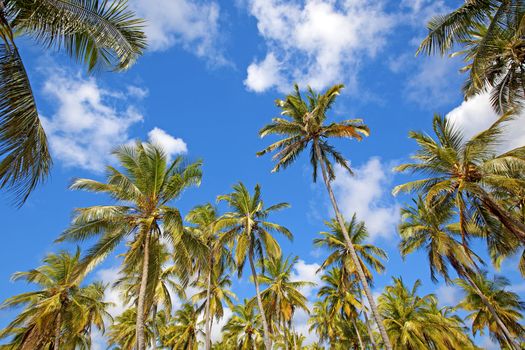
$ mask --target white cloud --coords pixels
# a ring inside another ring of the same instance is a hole
[[[395,232],[399,217],[399,206],[391,202],[390,191],[390,186],[391,180],[389,167],[384,164],[376,157],[372,157],[361,167],[354,169],[355,176],[351,176],[347,172],[340,168],[336,168],[336,178],[333,183],[336,196],[341,210],[346,220],[350,220],[353,214],[356,213],[359,220],[363,220],[367,227],[371,241],[378,237],[391,237]]]
[[[169,157],[179,154],[187,153],[187,146],[185,142],[180,138],[176,138],[172,136],[163,130],[159,128],[155,127],[148,134],[149,141],[154,144],[161,146]]]
[[[295,265],[291,281],[304,281],[311,282],[315,284],[314,286],[306,286],[301,288],[300,291],[305,297],[309,298],[313,297],[318,288],[321,283],[321,275],[315,272],[320,268],[320,265],[316,263],[308,264],[303,260],[299,259]]]
[[[252,0],[250,4],[250,12],[256,19],[259,32],[266,42],[268,51],[264,60],[252,63],[248,69],[248,75],[245,83],[250,90],[262,91],[275,87],[282,91],[289,91],[291,82],[310,85],[314,88],[320,89],[330,84],[343,80],[348,84],[355,86],[360,63],[365,59],[372,58],[385,46],[387,34],[395,23],[394,17],[386,14],[380,2],[368,0],[352,1],[338,1],[304,0],[297,2],[287,2],[279,0]]]
[[[114,147],[127,142],[129,130],[133,125],[143,120],[142,116],[133,105],[129,105],[128,96],[119,92],[106,90],[100,86],[95,78],[83,78],[60,69],[52,69],[47,72],[47,79],[44,84],[44,92],[48,99],[55,103],[56,109],[50,117],[44,117],[43,122],[54,158],[62,161],[65,166],[73,166],[95,171],[101,171],[110,158],[110,154]]]
[[[436,295],[438,299],[441,306],[454,306],[458,304],[461,298],[461,290],[457,286],[453,285],[442,284],[438,287],[436,291]]]
[[[274,86],[280,86],[282,83],[281,73],[279,68],[280,64],[273,53],[268,53],[264,60],[260,62],[254,62],[250,64],[247,70],[248,75],[244,83],[251,90],[258,92],[262,92]]]
[[[140,17],[146,18],[146,33],[148,40],[149,49],[156,51],[166,50],[174,46],[178,45],[200,57],[204,57],[216,64],[225,64],[226,62],[217,44],[220,42],[219,20],[220,8],[217,2],[213,1],[169,0],[154,0],[148,1],[134,0],[130,3]]]
[[[231,309],[227,307],[224,307],[224,313],[223,318],[222,318],[217,322],[214,317],[213,320],[213,325],[211,335],[212,341],[215,342],[221,341],[222,337],[222,329],[226,324],[228,320],[232,317],[233,313]]]
[[[489,94],[485,93],[473,97],[468,100],[463,102],[457,107],[447,114],[447,118],[453,122],[457,127],[461,129],[466,139],[467,139],[484,130],[494,123],[498,117],[491,107]],[[501,150],[504,151],[517,147],[525,145],[525,115],[522,113],[513,120],[507,123],[505,127],[504,139],[501,145]]]

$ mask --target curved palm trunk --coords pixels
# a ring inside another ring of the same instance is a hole
[[[351,240],[344,222],[342,215],[339,210],[330,182],[327,175],[326,165],[322,160],[322,156],[317,142],[314,142],[315,151],[318,159],[321,165],[323,179],[326,187],[338,222],[343,234],[348,249],[349,249],[352,260],[354,263],[358,277],[361,283],[371,309],[373,317],[378,327],[386,350],[392,350],[392,346],[383,323],[383,319],[379,313],[368,283],[364,274],[362,267],[359,262],[354,246]]]
[[[525,243],[525,224],[519,221],[514,219],[507,211],[502,208],[492,199],[490,195],[483,193],[481,196],[481,200],[484,205],[489,211],[493,215],[498,218],[498,219],[521,243]]]
[[[352,318],[352,322],[354,329],[355,329],[359,344],[359,348],[362,350],[364,350],[365,349],[363,344],[361,336],[356,323],[354,318]]]
[[[484,294],[479,288],[475,282],[471,277],[469,273],[462,268],[460,268],[461,274],[463,276],[476,292],[491,314],[494,318],[498,326],[502,332],[510,348],[511,349],[518,350],[520,349],[519,345],[514,342],[514,337],[510,333],[508,329],[499,316],[494,308]]]
[[[34,325],[22,342],[21,347],[20,345],[20,350],[32,350],[37,349],[41,347],[43,342],[43,339],[48,336],[51,336],[50,331],[46,336],[42,336],[42,334],[38,331],[37,331],[35,326]]]
[[[206,329],[205,342],[205,346],[206,350],[211,350],[211,332],[212,324],[210,312],[211,285],[213,266],[213,259],[210,255],[209,264],[209,270],[207,278],[207,282],[206,303],[205,313],[206,323],[205,327]]]
[[[54,342],[53,350],[59,350],[60,344],[61,322],[62,314],[60,309],[57,316],[55,327]]]
[[[150,228],[146,232],[144,247],[143,265],[142,270],[141,281],[138,298],[137,309],[136,328],[137,350],[145,350],[146,348],[145,344],[144,325],[144,310],[146,290],[147,284],[149,265],[149,258]]]
[[[249,261],[254,282],[256,291],[256,295],[259,309],[263,326],[263,335],[265,347],[266,350],[271,350],[271,342],[269,329],[260,293],[259,284],[257,278],[257,274],[254,263],[253,258],[253,246],[250,246],[249,255]]]
[[[374,338],[373,333],[373,332],[370,326],[369,321],[366,310],[363,310],[363,314],[365,321],[366,326],[372,347],[375,350],[377,349]]]

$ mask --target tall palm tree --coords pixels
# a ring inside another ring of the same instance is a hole
[[[486,272],[475,274],[473,278],[476,283],[477,289],[465,281],[460,279],[456,280],[456,284],[464,291],[464,297],[457,306],[471,313],[466,317],[472,321],[472,331],[474,335],[478,332],[482,333],[484,328],[488,328],[490,334],[492,338],[497,340],[503,348],[508,345],[515,349],[520,349],[516,342],[525,340],[525,328],[519,323],[522,318],[522,313],[525,309],[525,302],[521,301],[518,294],[505,289],[511,284],[506,278],[499,276],[495,276],[493,280],[488,279]],[[507,335],[502,332],[497,320],[483,299],[487,299],[500,320],[504,323],[510,335]],[[482,296],[478,291],[481,290]]]
[[[343,277],[343,269],[339,268],[333,268],[321,277],[324,285],[319,289],[318,296],[324,299],[328,302],[328,308],[331,318],[339,318],[342,322],[346,323],[350,322],[354,328],[356,337],[359,339],[360,349],[364,348],[359,330],[356,321],[359,311],[363,306],[358,297],[360,291],[356,279],[347,279]]]
[[[173,245],[175,262],[182,268],[190,268],[192,261],[187,245],[191,245],[194,254],[198,254],[200,245],[191,235],[187,235],[183,229],[181,216],[178,210],[168,204],[180,196],[184,189],[200,183],[201,175],[201,162],[184,165],[182,156],[168,164],[166,155],[159,146],[138,142],[133,146],[123,146],[116,150],[115,154],[123,168],[122,172],[110,166],[107,167],[108,176],[106,183],[88,179],[76,179],[70,188],[109,194],[117,203],[113,205],[101,205],[77,209],[70,228],[63,233],[58,240],[82,241],[100,235],[99,241],[90,249],[83,262],[88,270],[107,256],[125,239],[131,239],[125,256],[123,270],[131,270],[141,265],[140,284],[137,295],[136,331],[137,335],[137,350],[145,350],[144,325],[144,318],[150,311],[146,306],[147,295],[152,295],[159,279],[160,268],[159,259],[149,259],[159,256],[160,248],[164,239]],[[157,275],[152,275],[150,271],[156,271]],[[187,269],[186,276],[191,273]]]
[[[169,322],[167,326],[161,329],[161,337],[163,346],[176,350],[197,350],[199,344],[198,337],[201,332],[198,326],[199,322],[198,317],[199,314],[192,303],[186,303],[182,305],[180,309],[176,311],[173,319]]]
[[[436,312],[437,306],[437,300],[434,295],[430,294],[419,297],[416,290],[422,285],[418,279],[410,290],[400,278],[393,278],[394,284],[386,287],[384,292],[379,298],[379,307],[384,317],[386,326],[395,349],[411,350],[420,349],[475,349],[470,339],[465,335],[463,327],[459,318],[451,317],[448,310]]]
[[[262,128],[259,133],[261,137],[273,134],[284,137],[257,154],[260,156],[273,151],[278,151],[273,157],[278,164],[271,170],[275,172],[290,165],[296,160],[300,153],[310,146],[310,159],[313,170],[313,180],[316,182],[318,167],[320,167],[325,185],[327,189],[335,214],[338,223],[341,228],[345,242],[349,250],[360,281],[372,310],[373,317],[377,324],[387,350],[392,349],[382,322],[381,316],[378,311],[365,275],[360,264],[354,247],[345,225],[344,219],[340,211],[330,183],[335,177],[333,163],[330,158],[348,172],[352,174],[348,161],[329,142],[329,138],[348,138],[360,140],[369,134],[369,129],[358,119],[352,119],[326,124],[327,114],[344,86],[340,85],[335,85],[327,90],[324,94],[317,94],[310,88],[306,102],[303,98],[297,85],[295,85],[295,92],[282,100],[277,100],[276,104],[282,111],[282,117],[273,119],[272,123]]]
[[[32,190],[47,177],[51,164],[51,159],[46,138],[38,112],[32,88],[23,62],[15,41],[15,36],[22,34],[42,45],[47,49],[52,48],[66,53],[75,61],[83,63],[90,72],[98,68],[105,68],[115,71],[125,70],[131,66],[142,53],[146,46],[143,24],[127,6],[127,0],[102,1],[94,0],[42,0],[38,1],[22,0],[0,0],[0,7],[0,99],[0,188],[10,189],[18,205],[23,204]]]
[[[425,249],[427,253],[432,281],[437,281],[437,275],[443,276],[448,283],[450,281],[449,266],[454,268],[461,279],[473,289],[477,291],[479,297],[485,304],[501,331],[506,337],[513,348],[520,348],[514,342],[511,334],[478,284],[477,274],[479,274],[476,264],[481,261],[466,244],[455,239],[460,235],[457,223],[451,222],[454,218],[453,203],[447,202],[440,202],[428,205],[420,196],[413,206],[409,206],[401,210],[402,222],[399,226],[399,231],[402,239],[399,245],[400,251],[403,257],[417,250]]]
[[[265,313],[268,317],[270,329],[274,329],[273,324],[284,330],[291,327],[294,314],[297,309],[301,309],[308,312],[307,299],[299,289],[308,286],[314,286],[314,283],[306,281],[292,281],[292,275],[293,269],[299,257],[292,258],[288,257],[284,260],[282,256],[265,259],[263,262],[264,267],[262,274],[258,276],[259,283],[268,287],[261,292],[261,298],[263,302]]]
[[[228,321],[223,328],[223,341],[234,347],[228,346],[227,349],[251,350],[256,348],[262,338],[260,329],[261,313],[256,313],[253,306],[246,298],[243,303],[237,305],[232,309],[233,315]]]
[[[4,330],[0,331],[0,338],[13,336],[11,345],[21,350],[30,349],[56,349],[73,348],[79,340],[90,343],[90,330],[94,326],[103,332],[104,328],[104,319],[112,319],[106,310],[109,304],[103,301],[105,286],[96,282],[84,287],[80,285],[85,276],[84,272],[79,274],[80,252],[78,248],[74,255],[64,251],[47,255],[43,260],[44,265],[25,272],[18,272],[13,275],[13,280],[25,280],[40,286],[37,290],[17,295],[7,299],[0,308],[25,306],[23,310]]]
[[[156,321],[159,308],[170,317],[173,307],[172,293],[174,293],[181,299],[186,299],[185,290],[187,283],[178,283],[185,280],[186,268],[181,268],[181,266],[172,262],[173,256],[166,246],[160,244],[157,248],[153,249],[152,259],[159,262],[155,264],[150,264],[150,268],[148,272],[148,285],[152,287],[147,288],[145,299],[145,310],[151,310],[151,319]],[[133,266],[126,266],[120,273],[121,277],[112,286],[121,290],[124,305],[136,305],[140,288],[140,283],[142,274],[140,264]],[[159,338],[157,323],[153,321],[152,325],[156,340]],[[156,349],[156,341],[154,341],[153,348]],[[158,267],[161,271],[157,271]]]
[[[450,14],[434,16],[428,24],[428,34],[419,47],[418,52],[424,52],[430,54],[438,52],[442,55],[455,49],[459,44],[463,48],[452,55],[462,55],[468,64],[463,70],[470,73],[464,88],[466,98],[487,90],[492,89],[492,102],[495,109],[499,114],[518,106],[523,102],[525,95],[524,83],[525,75],[523,68],[525,61],[525,42],[522,37],[524,31],[522,22],[525,12],[525,6],[521,0],[469,0]]]
[[[231,291],[232,282],[229,274],[225,273],[225,266],[219,262],[214,266],[211,267],[212,275],[206,278],[206,280],[199,279],[195,286],[202,290],[191,297],[193,302],[203,301],[201,305],[196,310],[201,313],[204,309],[205,321],[206,342],[211,350],[211,339],[213,320],[214,316],[217,321],[223,318],[224,314],[224,302],[231,310],[233,307],[233,300],[237,299],[235,293]]]
[[[326,297],[325,299],[319,300],[315,302],[311,314],[310,318],[308,319],[309,329],[310,332],[315,331],[321,343],[328,342],[331,346],[335,346],[337,334],[337,320],[339,316],[337,313],[336,317],[332,314],[329,300]]]
[[[225,228],[229,230],[223,235],[224,242],[235,242],[235,249],[234,258],[240,277],[247,257],[249,262],[256,291],[257,300],[263,326],[265,350],[271,350],[270,332],[261,296],[258,276],[254,260],[256,254],[261,263],[266,255],[271,258],[281,257],[281,248],[270,232],[277,232],[292,240],[292,233],[285,227],[267,220],[269,213],[289,207],[288,203],[279,203],[265,208],[262,198],[260,186],[256,185],[252,196],[242,182],[233,186],[233,192],[229,194],[218,196],[217,201],[226,201],[233,211],[223,215],[218,224],[220,228]]]
[[[497,191],[511,193],[517,188],[525,188],[525,181],[516,176],[516,172],[525,172],[525,148],[521,147],[498,155],[497,150],[502,134],[502,124],[510,119],[510,114],[505,114],[486,130],[465,141],[462,133],[453,126],[446,118],[435,115],[433,121],[433,127],[437,140],[426,134],[412,131],[408,135],[418,143],[419,149],[413,157],[414,162],[396,166],[396,171],[412,171],[429,177],[413,181],[395,187],[392,193],[407,192],[416,192],[424,197],[427,203],[441,200],[454,202],[458,211],[460,229],[464,241],[468,233],[467,224],[474,220],[487,226],[494,217],[522,243],[525,243],[525,225],[511,212],[506,211],[494,195]]]
[[[205,308],[205,350],[211,350],[211,335],[213,319],[213,313],[217,318],[222,318],[222,300],[231,303],[231,298],[235,296],[227,289],[231,282],[228,275],[223,276],[226,265],[232,265],[230,252],[226,246],[224,240],[220,239],[221,230],[217,223],[218,219],[217,210],[210,203],[193,208],[186,217],[186,221],[194,226],[186,228],[202,240],[207,248],[206,257],[201,260],[196,262],[200,273],[204,275],[206,279],[205,286],[198,282],[204,290],[206,301],[202,304]],[[201,299],[202,293],[201,292],[197,298]]]

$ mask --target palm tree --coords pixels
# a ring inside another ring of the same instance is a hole
[[[195,285],[202,290],[192,296],[192,301],[195,302],[203,300],[202,304],[196,309],[199,312],[205,311],[205,320],[206,340],[211,350],[211,339],[213,320],[213,316],[218,321],[224,317],[224,302],[231,310],[233,307],[233,300],[237,299],[236,295],[230,290],[232,283],[229,274],[225,274],[224,267],[221,263],[217,263],[215,266],[211,265],[212,275],[207,277],[205,281],[200,278]]]
[[[39,289],[11,297],[4,302],[1,308],[25,306],[23,310],[5,329],[0,332],[0,339],[13,335],[12,346],[22,350],[29,349],[61,349],[76,345],[76,341],[80,339],[90,343],[90,331],[93,325],[103,332],[104,328],[104,319],[112,319],[106,311],[109,304],[103,301],[105,286],[99,283],[94,283],[84,287],[80,285],[86,274],[79,272],[80,252],[78,248],[74,255],[64,251],[47,255],[43,260],[44,265],[25,272],[18,272],[13,275],[13,280],[24,280],[38,285]]]
[[[165,327],[161,328],[161,337],[163,346],[176,350],[197,350],[199,345],[198,336],[202,331],[198,328],[198,317],[199,313],[191,303],[184,303],[180,309],[176,311],[173,319]]]
[[[250,350],[255,349],[260,342],[261,337],[260,326],[260,322],[262,313],[257,314],[254,310],[254,306],[245,299],[243,304],[238,304],[232,309],[233,315],[222,329],[223,333],[223,338],[222,342],[226,342],[234,347],[228,346],[228,349]]]
[[[280,256],[266,259],[263,262],[263,273],[258,276],[259,283],[267,286],[267,288],[261,292],[261,297],[264,307],[264,314],[268,316],[269,328],[274,329],[273,325],[280,327],[283,331],[288,328],[292,328],[292,322],[294,314],[297,309],[301,309],[308,312],[307,299],[300,291],[300,288],[308,286],[314,286],[314,283],[306,281],[292,281],[292,271],[298,259],[298,256],[292,259],[288,258],[284,259]]]
[[[414,162],[397,166],[396,171],[412,171],[429,177],[409,182],[395,187],[392,193],[407,192],[417,192],[423,196],[427,203],[442,201],[453,201],[458,211],[460,231],[465,242],[467,234],[467,224],[474,220],[488,226],[494,217],[521,242],[525,243],[525,225],[510,212],[506,211],[494,195],[497,191],[511,193],[518,187],[525,188],[525,182],[514,174],[525,171],[525,156],[523,147],[497,155],[496,150],[502,136],[502,124],[511,118],[507,113],[486,130],[465,141],[460,131],[455,129],[446,118],[434,115],[433,126],[437,140],[425,134],[413,131],[408,134],[417,142],[420,148],[413,157]]]
[[[170,264],[173,259],[172,253],[168,251],[167,247],[163,245],[159,245],[158,249],[151,250],[158,254],[151,257],[159,263],[155,264],[150,264],[150,270],[148,273],[148,283],[151,287],[147,289],[145,300],[145,310],[151,310],[151,319],[156,320],[159,307],[170,317],[173,308],[172,291],[181,299],[186,298],[185,291],[186,283],[179,283],[179,281],[185,282],[185,277],[186,269],[177,264]],[[114,283],[113,287],[118,288],[122,291],[124,305],[133,305],[137,304],[141,278],[141,266],[138,264],[134,266],[128,266],[120,272],[121,277]],[[154,321],[152,327],[155,335],[155,339],[159,339],[158,329]],[[156,349],[156,341],[154,341],[153,348]],[[160,271],[155,270],[160,267]],[[153,278],[157,278],[156,282]]]
[[[219,236],[221,232],[217,223],[218,219],[217,210],[210,203],[193,208],[186,217],[186,221],[194,226],[186,228],[202,240],[207,248],[206,258],[200,261],[197,261],[199,273],[203,273],[206,277],[206,281],[204,286],[198,281],[200,287],[203,287],[205,295],[205,301],[202,306],[205,306],[205,346],[206,350],[211,350],[211,335],[213,319],[212,313],[219,319],[222,318],[222,299],[231,304],[231,299],[235,295],[226,289],[232,284],[228,275],[223,277],[224,269],[226,264],[231,265],[231,255],[224,243],[225,243]],[[203,299],[201,292],[199,295],[197,300]]]
[[[364,308],[357,296],[360,291],[356,279],[344,279],[343,269],[337,268],[333,268],[321,277],[324,285],[319,289],[318,296],[325,299],[328,303],[328,309],[331,318],[339,318],[342,322],[347,323],[350,321],[355,331],[356,336],[359,340],[360,348],[364,349],[360,333],[356,321],[358,317],[358,310]]]
[[[254,258],[256,253],[261,263],[266,255],[271,258],[281,257],[281,250],[279,244],[271,234],[272,231],[280,233],[292,240],[292,234],[287,228],[272,222],[266,221],[270,213],[290,206],[286,203],[279,203],[266,208],[262,199],[260,186],[256,185],[252,196],[242,182],[233,186],[233,192],[229,194],[218,196],[218,201],[226,201],[233,211],[225,214],[219,221],[219,227],[228,229],[223,238],[225,242],[235,242],[235,251],[234,258],[240,277],[247,256],[248,258],[256,291],[256,295],[264,332],[264,342],[267,350],[271,350],[271,343],[269,327],[264,310]]]
[[[428,24],[429,32],[417,51],[430,54],[438,52],[442,55],[456,48],[458,43],[463,45],[463,49],[452,55],[463,55],[465,60],[469,64],[462,70],[471,72],[463,89],[466,98],[487,90],[492,89],[492,102],[495,110],[499,113],[503,113],[512,108],[520,105],[525,95],[523,65],[525,61],[525,43],[523,39],[522,21],[525,13],[525,7],[522,1],[516,0],[471,0],[466,2],[454,11],[446,15],[439,15],[432,18]]]
[[[136,307],[126,309],[121,315],[116,317],[114,322],[109,329],[108,336],[108,345],[117,345],[119,350],[137,350],[137,339],[136,324],[137,314]],[[149,317],[145,321],[144,336],[145,342],[148,346],[152,346],[155,342],[154,323]]]
[[[300,350],[304,349],[303,344],[306,338],[304,335],[295,332],[288,329],[285,329],[283,334],[279,338],[275,345],[275,348],[281,350]]]
[[[359,263],[368,282],[372,284],[373,280],[373,276],[368,265],[378,273],[382,273],[386,268],[380,259],[387,259],[387,255],[384,250],[371,244],[365,244],[364,242],[369,236],[364,222],[359,222],[354,214],[350,222],[345,222],[346,229],[349,234],[358,258]],[[353,276],[357,276],[356,272],[350,252],[346,244],[342,230],[335,219],[324,223],[331,230],[328,232],[319,232],[324,237],[314,239],[314,245],[328,248],[331,253],[322,264],[320,269],[325,269],[334,265],[341,267],[344,278],[347,279]]]
[[[402,239],[399,246],[402,257],[417,250],[425,249],[427,253],[432,281],[437,281],[437,275],[443,276],[448,283],[450,281],[449,266],[453,267],[461,279],[475,290],[488,309],[502,333],[506,335],[513,348],[518,349],[517,344],[513,344],[513,337],[481,289],[475,276],[479,273],[476,263],[481,261],[470,249],[466,244],[458,241],[454,237],[460,235],[457,224],[450,221],[454,218],[453,203],[447,202],[440,202],[429,205],[419,196],[414,205],[402,209],[402,222],[399,226],[399,231]]]
[[[29,37],[46,48],[54,48],[67,54],[74,60],[85,64],[89,72],[99,68],[120,71],[129,68],[146,47],[146,40],[143,31],[143,22],[127,7],[127,0],[104,1],[90,0],[83,1],[55,0],[28,1],[23,0],[1,0],[0,5],[0,29],[2,33],[0,43],[0,188],[10,189],[18,205],[22,205],[32,190],[47,177],[51,164],[51,160],[45,133],[42,126],[30,82],[14,37],[21,34]]]
[[[344,219],[339,209],[330,183],[335,177],[333,165],[330,158],[347,171],[352,173],[347,160],[328,142],[328,138],[350,138],[360,140],[369,134],[369,129],[358,119],[347,120],[326,124],[327,113],[344,87],[343,85],[335,85],[327,90],[324,94],[317,94],[310,88],[307,97],[308,101],[304,100],[297,85],[295,85],[295,92],[282,100],[277,100],[277,106],[282,110],[281,114],[285,118],[274,118],[272,122],[261,129],[259,133],[261,137],[273,134],[284,137],[257,154],[260,156],[273,151],[277,151],[273,158],[278,162],[272,171],[275,172],[290,165],[297,159],[298,155],[310,145],[310,159],[313,169],[313,180],[316,181],[318,167],[320,166],[324,182],[326,187],[338,222],[351,255],[356,271],[372,310],[373,316],[382,336],[386,349],[391,350],[390,343],[379,314],[365,275],[359,263],[358,257],[346,228]]]
[[[395,349],[411,350],[416,349],[476,349],[469,338],[465,335],[460,319],[456,317],[451,317],[448,310],[437,311],[437,300],[434,295],[430,294],[419,297],[416,290],[422,285],[418,279],[409,290],[401,278],[393,278],[394,284],[386,287],[384,292],[379,298],[379,308],[384,317],[388,333]]]
[[[332,314],[329,300],[325,298],[326,299],[319,300],[314,303],[313,309],[310,317],[308,321],[309,326],[309,331],[315,331],[321,343],[328,342],[331,346],[335,346],[337,334],[337,320],[339,316],[338,314],[334,318],[333,312]]]
[[[475,275],[473,278],[476,283],[477,289],[465,281],[460,279],[456,280],[456,284],[464,291],[464,298],[457,306],[471,313],[466,317],[472,321],[472,331],[474,335],[478,332],[482,333],[484,328],[488,328],[491,337],[499,342],[503,349],[508,344],[512,350],[521,348],[515,343],[520,339],[525,341],[525,328],[519,323],[522,318],[522,313],[525,309],[525,302],[521,301],[517,294],[506,289],[510,284],[506,278],[499,276],[495,276],[493,280],[487,279],[487,273],[483,272]],[[497,321],[500,320],[504,323],[510,335],[503,333]],[[483,299],[488,300],[492,308],[497,315],[497,319],[493,316],[494,314]],[[478,290],[481,290],[481,296]]]
[[[107,256],[125,239],[131,239],[123,264],[123,271],[133,271],[137,266],[141,266],[140,276],[140,285],[137,295],[136,331],[137,335],[137,350],[145,350],[144,325],[144,318],[149,312],[146,295],[153,295],[159,279],[160,268],[159,259],[149,259],[159,256],[162,243],[161,238],[173,244],[175,255],[175,263],[182,268],[187,268],[185,275],[189,276],[192,259],[188,251],[197,254],[201,251],[199,242],[183,230],[181,215],[177,209],[167,205],[180,196],[183,190],[190,186],[199,184],[201,177],[201,162],[184,165],[182,156],[177,158],[168,165],[166,155],[159,146],[138,142],[133,146],[122,146],[114,152],[123,167],[123,172],[108,165],[107,169],[108,175],[106,183],[85,179],[76,179],[70,188],[109,194],[118,203],[114,205],[101,205],[77,209],[70,228],[63,233],[59,240],[81,241],[97,236],[102,236],[90,250],[82,262],[88,270]]]

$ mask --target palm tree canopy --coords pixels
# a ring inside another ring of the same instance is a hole
[[[105,327],[105,321],[112,319],[107,310],[111,303],[103,302],[106,286],[98,281],[85,286],[80,286],[86,274],[79,273],[80,257],[80,252],[78,248],[74,255],[64,251],[47,255],[43,260],[44,264],[34,269],[23,272],[18,272],[13,275],[13,280],[23,280],[38,285],[37,290],[17,295],[9,298],[2,304],[1,308],[25,307],[4,330],[0,331],[0,338],[12,337],[10,346],[41,348],[52,346],[55,334],[54,329],[59,326],[61,337],[60,345],[66,349],[74,349],[77,345],[83,350],[83,344],[91,344],[91,336],[87,331],[95,327],[104,333]]]
[[[503,210],[494,197],[498,192],[513,193],[518,188],[525,188],[524,180],[515,174],[525,172],[525,147],[521,147],[499,154],[497,148],[501,142],[503,124],[513,117],[506,113],[487,129],[479,133],[468,140],[464,140],[462,133],[453,126],[449,120],[438,115],[434,115],[433,126],[436,138],[423,133],[411,131],[409,136],[417,142],[419,148],[413,158],[415,162],[399,165],[395,171],[409,171],[427,176],[425,178],[409,182],[395,187],[392,193],[407,192],[416,192],[422,195],[429,204],[443,200],[454,202],[458,212],[460,229],[463,236],[467,234],[467,223],[475,222],[482,226],[486,225],[490,226],[495,217],[520,240],[525,240],[525,233],[523,227],[513,215]]]
[[[442,55],[456,48],[459,43],[463,48],[452,55],[463,55],[467,65],[462,71],[469,71],[469,76],[464,87],[465,97],[468,98],[475,94],[491,89],[492,93],[491,99],[494,109],[500,114],[516,107],[521,107],[525,92],[523,85],[525,76],[522,68],[525,61],[523,34],[523,20],[525,12],[525,6],[521,0],[500,1],[496,0],[469,0],[454,11],[448,14],[434,16],[428,24],[428,34],[419,47],[418,52],[424,52],[430,54],[438,52]]]
[[[337,122],[327,123],[327,113],[344,87],[340,84],[331,87],[322,94],[316,93],[309,87],[306,101],[301,94],[298,85],[294,86],[295,92],[282,100],[277,100],[276,105],[282,110],[281,117],[272,119],[272,123],[262,128],[259,133],[261,137],[274,134],[283,138],[257,153],[258,156],[275,151],[273,158],[276,162],[273,173],[292,164],[299,155],[303,151],[310,145],[310,159],[313,169],[313,180],[317,179],[317,169],[321,162],[325,163],[330,179],[334,178],[334,171],[330,157],[339,165],[351,172],[349,162],[328,142],[328,138],[350,138],[361,140],[363,136],[369,136],[369,130],[360,119],[350,119]],[[319,145],[322,159],[318,159],[314,145]]]
[[[369,235],[364,222],[358,220],[355,213],[351,220],[346,222],[346,227],[359,259],[360,264],[367,279],[371,282],[373,278],[370,268],[380,273],[384,271],[385,267],[381,259],[387,259],[387,255],[384,250],[373,245],[365,243]],[[314,239],[314,245],[328,248],[330,254],[321,265],[320,269],[325,269],[334,265],[341,267],[345,276],[356,275],[355,267],[348,248],[345,241],[343,233],[336,219],[333,219],[324,223],[330,231],[326,232],[319,232],[324,237]]]
[[[494,276],[494,280],[488,279],[486,271],[473,276],[475,283],[494,308],[498,316],[517,340],[525,341],[525,328],[519,323],[522,318],[522,313],[525,309],[525,303],[520,299],[519,295],[507,289],[511,283],[506,278],[499,276]],[[457,306],[471,313],[466,318],[472,321],[472,331],[474,335],[477,333],[483,333],[484,329],[488,328],[491,337],[496,340],[504,347],[506,346],[506,341],[489,309],[482,300],[478,292],[468,283],[463,280],[458,279],[454,282],[461,288],[464,293],[464,297]]]
[[[257,277],[260,284],[268,286],[261,293],[261,295],[265,309],[271,323],[275,323],[276,326],[287,324],[292,321],[295,310],[300,309],[308,312],[307,299],[299,289],[308,286],[314,286],[314,283],[306,281],[298,281],[294,280],[292,275],[294,267],[299,257],[290,258],[274,257],[263,260],[264,267],[261,274]],[[255,304],[255,297],[250,302]]]
[[[230,207],[232,211],[225,214],[219,219],[217,224],[219,228],[228,230],[222,236],[221,240],[228,242],[236,241],[234,259],[239,273],[241,275],[247,255],[252,248],[262,262],[264,256],[275,257],[281,257],[281,249],[276,239],[272,236],[271,232],[277,232],[282,234],[286,237],[291,240],[293,236],[291,232],[286,228],[280,225],[267,220],[269,215],[273,212],[289,207],[289,203],[280,203],[266,207],[261,197],[261,188],[257,184],[252,195],[242,182],[233,186],[233,192],[226,195],[221,195],[217,197],[217,201],[225,201]]]
[[[111,70],[123,70],[129,68],[142,53],[146,46],[143,24],[127,6],[127,0],[104,1],[92,0],[43,0],[39,1],[27,0],[11,0],[3,2],[0,11],[0,29],[2,33],[0,50],[0,187],[10,190],[17,204],[22,205],[33,189],[46,178],[50,170],[51,162],[46,136],[41,123],[32,89],[21,57],[14,40],[14,33],[28,36],[45,47],[63,51],[75,60],[87,66],[88,72],[100,68],[107,68]]]
[[[102,205],[76,209],[71,226],[60,236],[59,241],[83,241],[96,236],[101,236],[99,240],[89,251],[83,260],[87,269],[90,269],[112,252],[126,237],[133,237],[125,256],[124,265],[131,269],[140,264],[142,257],[141,248],[148,232],[169,242],[178,253],[174,255],[177,264],[187,268],[186,275],[190,273],[189,269],[192,259],[188,250],[189,245],[193,248],[195,254],[202,254],[203,248],[199,241],[183,230],[182,218],[178,210],[167,205],[179,197],[186,188],[200,184],[202,174],[200,161],[184,165],[184,159],[180,156],[168,164],[166,154],[159,146],[138,142],[132,146],[122,146],[114,152],[124,171],[107,166],[107,181],[103,182],[87,179],[75,179],[70,188],[97,193],[105,193],[115,200],[116,205]],[[159,256],[161,241],[155,240],[151,247],[155,255]]]
[[[464,332],[464,327],[459,318],[450,315],[449,309],[438,309],[437,300],[433,294],[418,296],[417,292],[422,283],[418,279],[410,290],[404,283],[402,278],[393,278],[394,284],[386,287],[384,292],[379,298],[379,308],[384,318],[386,327],[394,349],[466,349],[476,349]]]
[[[429,204],[419,195],[417,199],[413,201],[413,205],[409,205],[401,209],[401,216],[402,220],[398,228],[401,238],[399,245],[399,251],[403,257],[418,250],[426,250],[429,264],[431,279],[436,283],[438,275],[442,276],[446,281],[450,281],[449,267],[450,265],[457,270],[475,268],[477,263],[482,263],[481,259],[465,244],[459,241],[461,234],[458,225],[455,221],[456,216],[453,203],[444,201]]]

